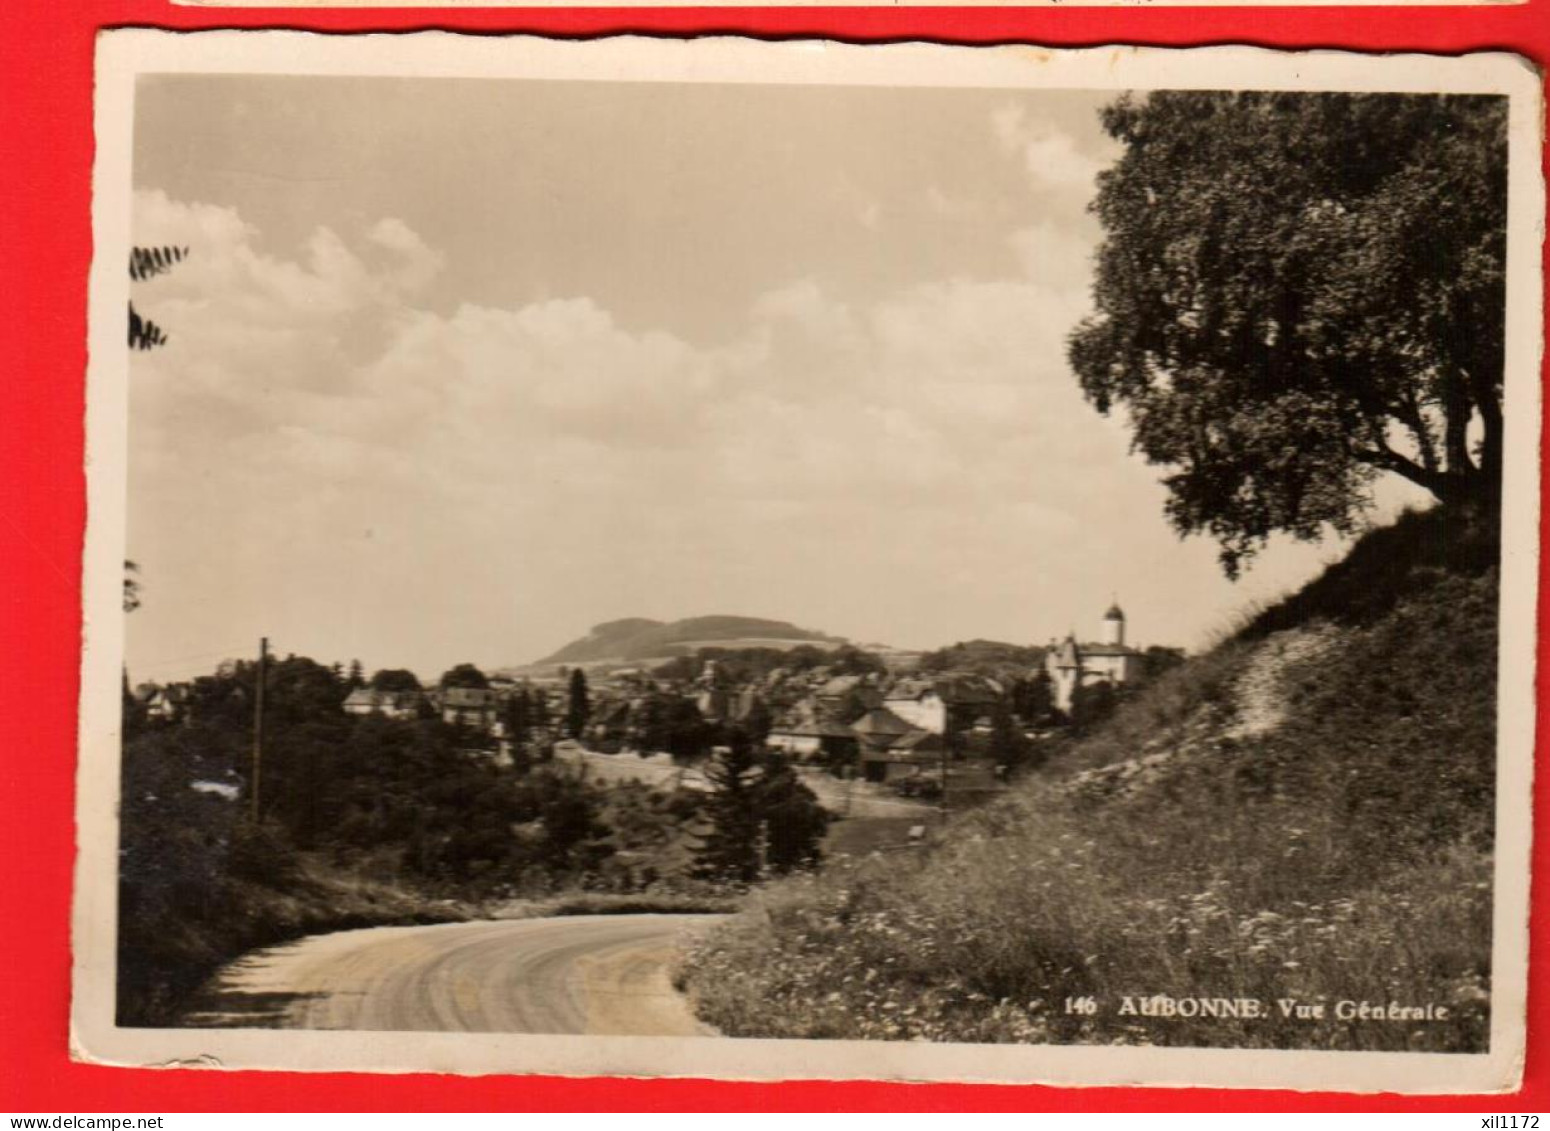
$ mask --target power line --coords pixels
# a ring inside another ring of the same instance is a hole
[[[234,644],[215,651],[167,658],[134,665],[138,671],[159,670],[197,660],[220,658],[225,659],[236,659],[244,646],[240,644]]]

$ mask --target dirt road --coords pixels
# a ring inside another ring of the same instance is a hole
[[[223,970],[185,1020],[190,1026],[325,1029],[555,1033],[606,1035],[692,1035],[709,1033],[670,984],[671,961],[686,935],[710,926],[718,916],[664,914],[568,917],[366,929],[316,936],[250,954]]]

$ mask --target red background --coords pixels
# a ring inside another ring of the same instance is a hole
[[[585,1080],[113,1069],[68,1060],[69,909],[74,848],[73,788],[84,488],[82,464],[86,280],[91,253],[92,67],[94,33],[101,28],[140,24],[182,29],[271,26],[337,31],[442,29],[583,36],[623,32],[671,35],[738,33],[769,37],[827,36],[862,41],[923,38],[965,43],[1023,41],[1054,45],[1252,43],[1275,47],[1447,52],[1511,50],[1550,64],[1550,0],[1498,7],[1243,9],[1204,8],[402,9],[315,10],[178,8],[163,0],[11,0],[0,28],[0,148],[5,188],[0,224],[4,405],[0,435],[0,933],[0,1111],[69,1112],[468,1110],[1179,1110],[1526,1111],[1550,1109],[1550,976],[1543,967],[1531,974],[1528,1057],[1523,1090],[1513,1097],[1370,1097],[1286,1092],[830,1083],[739,1084],[702,1081]],[[1537,959],[1547,924],[1544,877],[1550,846],[1536,836],[1532,918]],[[1536,827],[1545,833],[1550,785],[1543,776],[1535,785]],[[1542,711],[1538,746],[1548,734]]]

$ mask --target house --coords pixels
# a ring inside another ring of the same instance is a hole
[[[895,683],[884,698],[883,707],[908,723],[937,735],[955,733],[972,725],[974,720],[1002,701],[1002,688],[987,677],[971,675],[949,675],[932,678],[906,678]]]
[[[585,736],[595,749],[615,753],[627,742],[635,737],[635,705],[631,700],[617,697],[609,697],[596,702],[592,705],[585,729]]]
[[[766,745],[782,752],[799,761],[827,758],[837,760],[847,760],[857,746],[857,736],[851,727],[827,721],[805,721],[796,723],[789,723],[772,729],[767,736]]]
[[[764,711],[767,719],[769,708],[763,696],[750,686],[729,694],[728,715],[730,721],[738,723],[746,722],[752,716]]]
[[[136,697],[140,702],[147,718],[167,722],[178,720],[186,714],[192,690],[185,684],[172,684],[167,686],[143,685],[136,691]]]
[[[858,675],[843,675],[830,678],[820,685],[815,693],[816,705],[825,718],[839,721],[853,703],[858,703],[867,710],[882,706],[883,696],[866,677]]]
[[[417,690],[386,691],[369,688],[360,688],[351,692],[342,705],[347,714],[361,716],[377,714],[394,719],[415,719],[426,701],[423,693]]]
[[[499,715],[496,692],[487,688],[473,688],[449,687],[442,690],[439,707],[441,720],[450,725],[462,726],[485,733],[494,733]]]
[[[1060,644],[1053,643],[1046,655],[1046,670],[1052,682],[1054,705],[1062,712],[1070,712],[1077,689],[1103,683],[1117,687],[1138,680],[1142,675],[1143,652],[1125,644],[1126,618],[1116,602],[1104,614],[1099,641],[1089,643],[1078,643],[1073,632]]]
[[[866,780],[876,782],[895,782],[905,778],[919,775],[928,769],[940,767],[946,755],[945,741],[941,735],[915,725],[885,707],[872,709],[851,727],[857,738],[862,775]]]

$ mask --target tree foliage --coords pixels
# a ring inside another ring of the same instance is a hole
[[[684,877],[701,798],[691,791],[666,792],[631,783],[626,790],[590,781],[563,767],[537,767],[518,773],[469,751],[464,734],[434,718],[408,719],[351,715],[340,709],[350,680],[340,667],[290,655],[271,662],[265,678],[264,809],[257,821],[243,798],[251,766],[253,713],[258,663],[238,660],[178,688],[188,694],[177,719],[150,718],[126,688],[120,800],[118,978],[120,1024],[166,1023],[179,1019],[182,1000],[220,964],[244,950],[319,930],[455,913],[441,904],[569,889],[631,891]]]
[[[924,653],[917,664],[921,672],[939,673],[952,672],[970,672],[994,677],[1023,672],[1040,666],[1044,661],[1044,648],[1037,646],[1021,646],[997,641],[975,640],[957,643]]]
[[[390,692],[397,691],[422,691],[421,683],[412,671],[405,669],[383,669],[378,671],[371,677],[370,686],[373,690]]]
[[[818,863],[821,855],[820,845],[830,818],[810,789],[801,782],[783,755],[758,751],[747,734],[736,727],[727,736],[728,742],[707,765],[704,772],[711,789],[705,811],[711,825],[697,852],[697,869],[706,877],[742,884],[754,883],[765,871],[782,874]]]
[[[142,281],[165,272],[188,255],[188,247],[132,247],[130,253],[129,272],[132,281]],[[165,344],[168,339],[166,334],[156,323],[138,314],[131,302],[128,312],[128,343],[131,349],[147,350]]]
[[[169,271],[174,264],[181,261],[188,253],[188,247],[163,246],[165,247],[131,247],[129,270],[132,281],[142,281]]]
[[[1039,725],[1045,722],[1054,710],[1054,688],[1047,671],[1041,665],[1029,675],[1015,680],[1010,689],[1011,708],[1014,714],[1029,724]]]
[[[1119,696],[1114,685],[1105,679],[1091,683],[1079,683],[1073,688],[1068,716],[1070,725],[1079,733],[1089,730],[1111,716],[1119,703]]]
[[[834,721],[844,725],[850,725],[858,721],[877,705],[879,701],[875,688],[852,687],[844,693],[834,712]]]
[[[652,675],[659,680],[688,683],[696,679],[708,661],[714,660],[720,672],[732,682],[739,684],[761,681],[777,671],[793,674],[805,673],[821,667],[836,675],[885,673],[886,666],[878,655],[848,645],[829,650],[809,644],[801,644],[789,649],[762,647],[739,648],[705,647],[696,649],[692,655],[677,656],[653,668]]]
[[[487,676],[474,664],[465,662],[458,664],[444,673],[440,680],[440,687],[444,689],[454,688],[483,690],[490,688]]]
[[[797,776],[784,756],[771,752],[763,755],[763,774],[759,784],[760,817],[764,826],[765,868],[778,875],[818,864],[821,858],[821,842],[829,823],[829,814],[820,804],[815,794]]]
[[[525,745],[531,737],[533,726],[532,702],[527,688],[519,687],[504,701],[503,718],[507,738],[516,746]]]
[[[288,656],[270,662],[265,679],[264,825],[276,829],[292,852],[314,853],[434,890],[467,895],[589,881],[612,851],[607,823],[608,789],[563,772],[511,773],[485,758],[469,755],[464,734],[437,719],[397,720],[378,715],[351,716],[340,709],[348,677],[306,657]],[[184,721],[140,724],[124,749],[124,848],[135,864],[124,873],[131,893],[187,878],[192,864],[161,849],[175,841],[203,847],[197,887],[231,867],[222,854],[234,827],[250,820],[247,806],[194,783],[207,783],[236,794],[245,789],[250,760],[257,663],[238,660],[192,682]],[[660,828],[636,832],[635,839],[663,838],[689,814],[664,811]]]
[[[740,724],[756,746],[763,746],[775,722],[773,715],[762,697],[754,696],[747,712],[742,719]]]
[[[136,562],[126,559],[123,564],[124,571],[122,593],[122,606],[124,613],[132,612],[140,607],[142,599],[141,595],[142,587],[139,578],[139,567]]]
[[[573,669],[569,680],[566,716],[567,732],[573,737],[581,737],[591,713],[588,685],[584,670],[578,667]]]
[[[718,737],[718,729],[702,716],[694,701],[681,695],[655,691],[645,698],[636,717],[637,742],[642,756],[665,751],[678,761],[694,761],[707,754]]]
[[[1181,648],[1156,645],[1147,646],[1141,657],[1141,677],[1144,682],[1151,682],[1170,670],[1183,664],[1186,658],[1185,651]]]
[[[1106,231],[1093,287],[1097,313],[1075,329],[1067,349],[1086,396],[1102,413],[1124,406],[1138,451],[1167,468],[1168,516],[1181,533],[1208,533],[1220,543],[1222,565],[1232,577],[1273,531],[1315,540],[1326,527],[1349,533],[1370,500],[1370,482],[1381,473],[1397,473],[1447,503],[1496,504],[1501,469],[1506,179],[1506,100],[1498,97],[1274,93],[1162,92],[1119,99],[1103,111],[1103,126],[1125,149],[1117,163],[1101,175],[1093,209]]]
[[[704,775],[711,788],[706,812],[712,825],[697,853],[697,862],[702,874],[747,885],[758,878],[761,861],[761,818],[758,791],[760,769],[751,743],[739,735],[705,766]]]
[[[991,730],[988,738],[986,752],[994,763],[1011,771],[1020,770],[1031,757],[1032,747],[1008,704],[1003,703],[996,706],[991,715]]]

